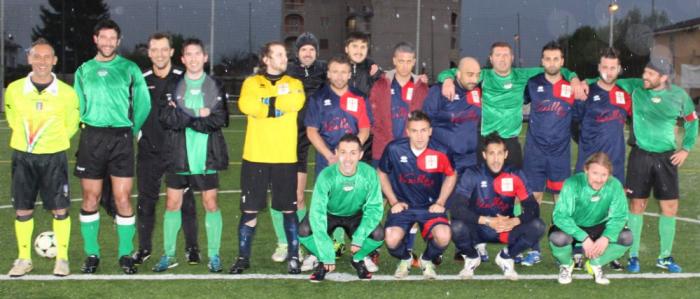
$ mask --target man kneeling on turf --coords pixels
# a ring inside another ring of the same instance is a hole
[[[352,265],[356,270],[359,278],[363,280],[371,279],[371,273],[365,265],[364,260],[370,253],[382,245],[384,234],[380,222],[383,216],[383,202],[380,185],[374,168],[360,161],[363,154],[361,143],[357,136],[350,134],[346,134],[339,141],[335,153],[338,162],[326,168],[319,173],[314,189],[309,214],[301,222],[298,229],[299,240],[313,255],[304,260],[304,265],[311,264],[317,260],[316,270],[309,279],[313,282],[323,281],[326,273],[335,270],[335,253],[331,235],[336,228],[342,227],[352,239],[351,250],[353,254]]]
[[[431,139],[432,129],[429,117],[423,111],[414,111],[409,114],[406,127],[407,138],[396,139],[387,145],[379,162],[378,171],[382,189],[391,209],[386,221],[385,240],[390,254],[401,260],[394,275],[397,279],[408,276],[412,258],[405,237],[410,228],[417,222],[420,226],[428,247],[419,260],[425,279],[435,279],[437,275],[433,261],[441,255],[449,243],[451,235],[448,220],[445,213],[445,204],[457,180],[457,176],[452,166],[450,154],[445,146]]]
[[[606,285],[610,283],[602,271],[602,266],[623,256],[632,244],[632,235],[630,229],[624,228],[628,215],[628,205],[622,185],[615,177],[611,176],[612,170],[611,161],[605,153],[599,152],[590,156],[584,164],[584,173],[579,173],[571,177],[564,182],[560,195],[553,212],[553,225],[550,229],[549,234],[550,247],[554,256],[560,265],[559,284],[566,284],[571,283],[573,266],[572,253],[573,243],[582,243],[585,255],[589,260],[586,264],[589,273],[594,275],[596,283]]]
[[[539,206],[533,195],[526,187],[526,181],[523,172],[504,164],[508,154],[504,140],[495,132],[484,138],[482,152],[484,162],[468,168],[461,177],[457,185],[450,209],[452,218],[451,224],[453,240],[459,253],[464,256],[465,265],[459,276],[464,279],[470,279],[481,262],[479,255],[474,246],[481,243],[502,243],[508,245],[496,256],[496,262],[508,279],[517,280],[513,257],[538,243],[544,232],[545,224],[539,217]],[[513,210],[518,198],[523,211],[519,217],[514,217]]]

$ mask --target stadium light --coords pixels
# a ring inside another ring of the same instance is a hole
[[[619,5],[618,5],[616,0],[612,0],[608,8],[610,24],[609,26],[610,30],[609,35],[609,47],[612,48],[613,46],[613,34],[614,20],[614,16],[615,12],[619,9]]]

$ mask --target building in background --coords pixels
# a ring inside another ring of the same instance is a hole
[[[305,31],[313,32],[318,38],[320,43],[320,58],[325,59],[344,51],[344,40],[348,33],[358,31],[368,34],[371,39],[370,57],[384,69],[392,68],[391,60],[393,47],[400,42],[408,42],[418,46],[418,72],[427,74],[433,79],[441,70],[455,65],[459,58],[459,24],[460,0],[436,0],[412,1],[390,0],[386,1],[368,0],[351,1],[331,0],[282,0],[282,37],[285,43],[290,49],[299,34]],[[420,13],[420,24],[417,21]],[[419,3],[421,10],[417,10]]]
[[[700,18],[695,18],[659,28],[654,31],[654,49],[670,56],[673,62],[675,75],[672,82],[686,89],[697,104],[698,98],[700,98]]]

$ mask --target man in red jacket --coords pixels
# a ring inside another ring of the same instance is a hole
[[[375,120],[374,124],[371,129],[374,139],[372,149],[372,158],[374,166],[381,157],[385,147],[391,141],[397,138],[405,137],[405,128],[408,115],[411,111],[422,109],[424,99],[427,95],[429,87],[421,77],[412,73],[416,60],[415,49],[409,44],[402,42],[395,46],[392,62],[395,68],[384,73],[382,77],[374,84],[370,92],[369,98]]]

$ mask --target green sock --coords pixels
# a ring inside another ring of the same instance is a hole
[[[558,261],[560,265],[570,265],[573,263],[572,254],[572,248],[570,245],[562,246],[564,247],[559,247],[555,246],[552,242],[549,242],[550,248],[554,257]]]
[[[661,215],[659,219],[659,224],[660,246],[660,253],[658,258],[663,258],[670,257],[671,255],[673,245],[675,236],[676,224],[676,218],[667,216]]]
[[[300,222],[303,219],[306,214],[307,210],[306,208],[301,208],[303,209],[298,209],[296,212],[297,216]]]
[[[164,214],[163,229],[164,251],[165,255],[171,257],[175,257],[176,251],[177,236],[182,224],[182,215],[181,210],[171,211],[166,210]]]
[[[134,249],[133,242],[134,237],[136,232],[135,219],[136,217],[133,215],[128,217],[124,217],[117,215],[116,217],[118,241],[118,257],[126,256],[131,254]]]
[[[274,232],[277,238],[277,243],[286,245],[287,244],[287,240],[284,229],[283,218],[283,213],[277,210],[271,208],[270,210],[270,214],[272,221]]]
[[[205,219],[205,224],[207,236],[208,254],[210,258],[214,256],[219,255],[221,240],[222,230],[222,220],[221,209],[213,212],[206,212]]]
[[[318,250],[312,236],[303,237],[299,236],[298,238],[300,242],[306,249],[309,253],[317,257],[318,257]]]
[[[339,227],[338,227],[334,230],[333,235],[333,240],[338,243],[343,244],[345,244],[345,232],[343,228]]]
[[[630,257],[638,257],[639,253],[642,232],[643,224],[643,214],[634,214],[630,212],[628,215],[628,226],[631,231],[633,235],[633,242],[629,254]]]
[[[610,243],[602,255],[595,259],[593,259],[589,262],[593,265],[600,266],[605,265],[623,256],[628,248],[629,250],[629,246],[623,246],[616,243]]]
[[[366,238],[361,247],[359,251],[358,251],[353,255],[353,259],[354,261],[358,261],[362,260],[368,255],[383,244],[383,241],[380,241],[374,240],[370,238]]]
[[[79,219],[80,217],[80,224],[81,234],[83,239],[84,245],[84,251],[87,256],[91,255],[100,256],[100,248],[98,240],[100,221],[99,213],[97,211],[96,213],[85,215],[81,213]]]

